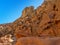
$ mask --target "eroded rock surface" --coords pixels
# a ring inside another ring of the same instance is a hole
[[[12,39],[12,35],[10,34],[8,34],[2,37],[0,37],[0,45],[12,45],[12,44],[14,40]]]
[[[54,36],[57,36],[57,37],[60,36],[60,26],[59,25],[60,25],[60,13],[59,12],[60,12],[60,9],[59,8],[60,8],[60,5],[59,5],[60,4],[60,0],[54,0],[52,1],[52,0],[49,1],[48,0],[45,0],[43,4],[36,9],[35,9],[32,6],[30,7],[25,8],[25,10],[23,11],[22,15],[23,14],[22,17],[17,20],[14,23],[15,24],[14,27],[16,30],[15,30],[15,33],[17,37],[20,38],[21,36],[38,36],[38,37],[41,37],[41,36],[44,37],[47,36],[48,37],[49,36],[49,37],[51,36],[54,37]],[[28,8],[28,11],[27,11]],[[29,13],[28,13],[29,12]],[[18,30],[18,31],[17,31]],[[20,37],[19,36],[20,36]]]
[[[22,37],[24,38],[20,38],[15,45],[60,45],[60,37],[49,38],[45,38],[35,37]]]
[[[22,16],[12,23],[6,24],[0,24],[0,37],[2,37],[8,34],[10,34],[15,38],[14,41],[16,39],[17,40],[23,37],[60,37],[60,0],[45,0],[43,4],[40,6],[36,8],[38,9],[34,9],[34,7],[33,6],[27,7],[22,11]],[[30,44],[30,43],[29,42],[29,44]]]

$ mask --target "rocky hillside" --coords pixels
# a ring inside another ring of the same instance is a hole
[[[60,37],[60,0],[44,0],[43,4],[35,9],[34,8],[33,6],[27,7],[22,11],[22,16],[16,20],[12,23],[6,24],[0,24],[0,37],[2,37],[8,34],[11,34],[13,39],[14,36],[14,40],[17,40],[23,37],[26,37],[24,38],[28,37],[45,37],[43,38],[48,37]],[[31,39],[32,39],[33,38],[31,38]],[[25,40],[26,40],[26,39],[25,38]],[[19,43],[19,45],[20,45],[20,44]],[[31,45],[31,44],[30,43],[30,45]]]
[[[13,30],[15,30],[15,34],[19,39],[21,35],[24,36],[35,36],[42,37],[40,36],[47,37],[45,36],[49,37],[52,36],[50,37],[55,36],[60,36],[60,12],[59,14],[60,10],[59,7],[60,9],[60,0],[52,0],[54,1],[50,0],[45,0],[43,4],[36,9],[35,10],[33,6],[29,7],[27,7],[23,10],[21,18],[17,19],[14,23],[13,25],[15,25],[12,27],[16,28]]]

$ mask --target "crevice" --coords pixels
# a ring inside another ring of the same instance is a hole
[[[56,5],[54,4],[53,9],[55,12],[56,6]]]

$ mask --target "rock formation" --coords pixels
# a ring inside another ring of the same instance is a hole
[[[13,40],[12,37],[11,39],[12,35],[8,34],[0,38],[0,45],[12,45],[13,43],[12,44]]]
[[[22,39],[21,37],[15,45],[60,45],[60,38],[58,37],[50,38],[46,38],[34,37],[36,38],[32,37],[23,37]]]
[[[34,9],[34,7],[33,6],[27,7],[22,11],[22,16],[12,23],[6,24],[1,24],[0,27],[0,37],[4,36],[8,34],[11,34],[13,39],[14,36],[16,40],[17,40],[23,37],[47,37],[45,38],[50,37],[60,37],[60,0],[44,0],[44,3],[40,6],[36,8],[38,9]],[[31,45],[30,42],[29,44]],[[22,40],[23,40],[23,39],[22,38]],[[25,38],[25,40],[26,40],[26,39]],[[33,42],[32,41],[32,43],[33,43]]]
[[[23,10],[22,17],[15,21],[14,23],[15,25],[14,24],[15,32],[15,33],[18,38],[20,34],[21,37],[21,35],[28,36],[40,36],[38,37],[42,36],[44,37],[47,36],[60,36],[60,32],[59,34],[60,30],[60,25],[59,27],[60,21],[60,15],[59,11],[60,13],[59,7],[60,9],[59,0],[55,0],[51,1],[53,0],[48,1],[50,0],[45,0],[43,4],[36,9],[35,9],[31,6],[32,7],[27,7]]]

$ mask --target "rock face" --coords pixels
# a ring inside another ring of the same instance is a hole
[[[60,10],[60,8],[59,10],[60,6],[59,3],[60,5],[60,0],[55,0],[51,1],[53,0],[48,1],[50,0],[45,0],[43,4],[36,9],[35,10],[32,6],[30,7],[26,7],[22,13],[22,17],[15,21],[14,23],[15,25],[14,26],[15,30],[15,34],[17,37],[18,38],[22,37],[21,36],[25,37],[23,36],[35,36],[42,37],[40,36],[44,37],[48,37],[53,36],[51,37],[58,36],[56,37],[60,36],[60,25],[59,27],[60,23],[60,12],[59,14]]]
[[[12,25],[12,23],[8,23],[10,24],[1,24],[0,27],[0,37],[4,36],[8,34],[13,34],[14,32]]]
[[[59,37],[55,38],[57,37],[51,38],[46,38],[34,37],[23,37],[22,39],[21,37],[15,45],[60,45],[60,38]]]
[[[0,45],[12,45],[13,40],[12,37],[11,39],[12,35],[8,34],[2,37],[0,37]]]
[[[22,37],[60,37],[60,0],[44,0],[44,3],[40,6],[36,8],[38,9],[34,9],[34,7],[33,6],[27,7],[23,10],[22,15],[21,17],[12,23],[6,24],[1,24],[0,27],[0,37],[4,36],[5,35],[10,34],[18,40],[19,39]],[[29,44],[31,45],[30,42]]]

